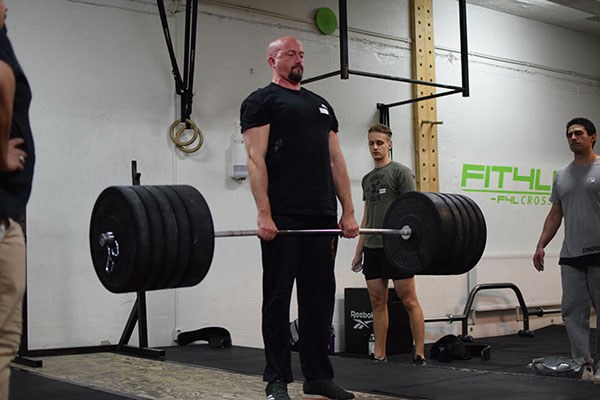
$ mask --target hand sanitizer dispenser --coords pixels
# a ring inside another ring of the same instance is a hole
[[[247,155],[242,134],[235,132],[231,138],[230,154],[229,167],[229,174],[232,179],[240,181],[245,180],[248,176]]]

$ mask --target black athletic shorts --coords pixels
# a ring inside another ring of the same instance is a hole
[[[378,248],[374,249],[368,248],[363,248],[363,274],[367,280],[378,279],[388,279],[397,280],[411,278],[415,276],[412,274],[402,273],[391,264],[388,259],[383,248]]]

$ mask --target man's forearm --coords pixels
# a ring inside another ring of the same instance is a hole
[[[338,176],[336,178],[336,172],[333,173],[334,179],[334,183],[336,190],[337,196],[339,200],[342,207],[342,212],[346,214],[354,214],[354,206],[352,200],[349,181],[349,178],[344,167],[342,171],[337,172]]]
[[[561,224],[562,220],[562,210],[556,206],[553,207],[548,215],[545,220],[541,235],[535,248],[545,248],[549,242],[553,239],[559,228]]]
[[[250,159],[248,162],[250,186],[257,208],[259,215],[270,216],[271,214],[270,202],[268,196],[268,173],[264,162],[260,162]]]

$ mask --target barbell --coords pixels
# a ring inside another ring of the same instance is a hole
[[[199,190],[187,185],[136,185],[132,186],[112,186],[103,190],[94,204],[90,224],[89,239],[91,256],[96,274],[105,288],[114,293],[122,293],[194,286],[202,281],[208,272],[213,258],[215,237],[257,236],[258,230],[235,230],[215,232],[209,207]],[[382,228],[360,228],[359,234],[379,234],[383,236],[384,250],[391,263],[399,272],[426,275],[462,274],[472,269],[480,259],[485,248],[487,233],[483,214],[475,202],[465,195],[422,192],[409,192],[398,197],[387,210]],[[341,229],[278,230],[278,235],[341,235]]]

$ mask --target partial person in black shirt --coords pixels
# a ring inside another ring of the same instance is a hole
[[[20,343],[22,326],[22,302],[26,283],[25,244],[23,232],[19,224],[15,221],[24,210],[30,195],[35,160],[34,147],[29,121],[28,112],[31,99],[31,92],[26,78],[18,62],[6,33],[5,21],[7,10],[4,0],[0,0],[0,400],[8,399],[10,375],[10,363],[16,354]]]
[[[262,329],[265,348],[266,364],[263,378],[267,383],[266,392],[268,400],[289,400],[286,384],[292,381],[289,329],[289,311],[292,289],[296,280],[299,317],[299,352],[304,379],[303,393],[329,399],[351,399],[355,397],[332,382],[334,375],[327,348],[335,298],[335,283],[334,266],[338,237],[324,235],[304,236],[277,236],[277,229],[340,228],[344,237],[350,238],[358,235],[358,225],[355,219],[348,175],[338,136],[338,121],[330,104],[320,96],[301,87],[304,62],[304,50],[301,42],[293,37],[281,37],[268,46],[267,59],[273,78],[269,85],[256,91],[246,98],[241,107],[241,127],[247,149],[250,185],[258,210],[257,222],[262,251],[263,279]],[[342,214],[338,223],[336,196],[342,207]]]

